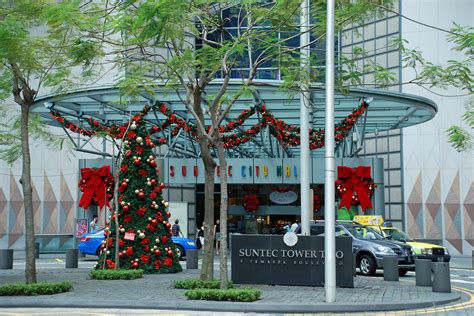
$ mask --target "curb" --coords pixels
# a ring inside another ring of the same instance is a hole
[[[137,309],[176,310],[238,312],[256,312],[279,313],[306,313],[329,312],[356,312],[379,311],[409,310],[414,309],[435,307],[457,301],[461,299],[461,292],[454,291],[451,293],[434,293],[433,296],[440,296],[438,300],[432,297],[432,300],[419,300],[408,302],[399,301],[378,303],[370,305],[358,304],[330,303],[332,304],[321,303],[310,305],[297,305],[279,304],[228,302],[202,301],[184,301],[172,303],[148,303],[138,305],[136,301],[107,301],[102,303],[86,304],[81,304],[74,302],[57,302],[61,298],[55,299],[29,299],[9,297],[7,302],[0,302],[0,307],[7,308],[84,308],[103,309],[107,308],[122,309]]]

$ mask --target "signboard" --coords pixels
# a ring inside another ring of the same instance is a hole
[[[124,239],[127,240],[134,241],[135,239],[135,233],[130,233],[126,232],[124,235]]]
[[[378,226],[382,226],[384,222],[383,217],[379,215],[356,215],[355,217],[354,215],[353,221],[358,223],[362,225],[369,225]]]
[[[76,218],[75,233],[75,237],[77,238],[81,238],[83,234],[89,233],[88,232],[88,220],[84,218]]]
[[[271,193],[270,192],[269,198],[271,201],[277,204],[290,204],[295,202],[298,198],[298,194],[292,191],[283,192],[275,191]]]
[[[231,235],[231,268],[232,281],[237,284],[297,285],[302,286],[324,286],[324,237],[316,236],[297,236],[295,244],[293,238],[287,238],[285,243],[283,235]],[[336,237],[336,285],[340,287],[354,287],[353,275],[354,271],[352,248],[352,237]]]

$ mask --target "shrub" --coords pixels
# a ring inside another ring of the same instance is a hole
[[[173,285],[175,288],[182,289],[198,289],[196,288],[205,289],[219,289],[220,284],[220,280],[205,281],[198,279],[183,279],[185,280],[180,280],[176,281]],[[229,288],[233,288],[233,284],[229,282]]]
[[[185,296],[189,299],[194,300],[202,300],[225,301],[252,302],[258,300],[261,295],[261,291],[257,289],[249,288],[244,288],[242,289],[195,289],[189,290],[185,292]]]
[[[67,292],[73,289],[73,285],[69,282],[65,281],[63,282],[42,282],[29,284],[21,283],[7,284],[0,286],[0,296],[20,296],[49,295]]]
[[[134,270],[116,269],[112,269],[96,270],[94,269],[90,271],[90,278],[98,280],[129,280],[142,278],[145,270],[140,269]]]

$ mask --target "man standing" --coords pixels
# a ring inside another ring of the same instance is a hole
[[[181,235],[183,238],[184,236],[181,231],[179,223],[179,220],[177,219],[176,218],[175,223],[172,227],[172,236],[179,237]]]

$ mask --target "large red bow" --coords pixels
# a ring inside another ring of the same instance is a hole
[[[346,207],[349,211],[353,198],[355,192],[357,197],[364,212],[368,208],[373,208],[372,203],[370,197],[368,186],[369,182],[371,182],[370,170],[370,166],[360,166],[354,169],[349,167],[342,166],[338,166],[338,178],[345,190],[342,194],[341,201],[338,207]]]
[[[252,213],[256,212],[259,206],[259,201],[257,195],[253,194],[247,194],[243,196],[243,206],[246,212]]]
[[[108,186],[113,186],[113,178],[110,171],[110,166],[106,165],[98,169],[86,168],[81,168],[81,181],[79,184],[83,193],[78,206],[85,209],[88,208],[92,200],[101,208],[106,205],[110,208],[109,200],[106,191]]]

